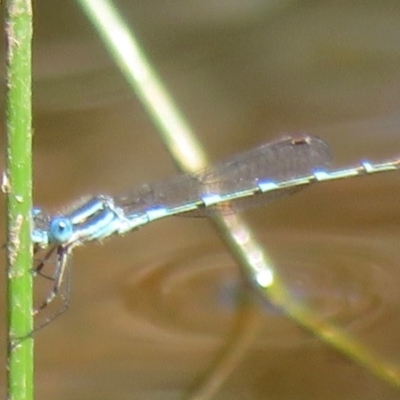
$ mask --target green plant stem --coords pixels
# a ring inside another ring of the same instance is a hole
[[[29,0],[6,0],[5,22],[7,42],[7,74],[6,125],[7,135],[6,174],[3,179],[2,189],[7,195],[7,304],[8,340],[7,378],[8,382],[8,400],[29,400],[33,398],[33,340],[30,334],[33,329],[32,309],[33,305],[31,264],[32,260],[31,231],[32,190],[31,143],[32,139],[31,124],[31,52],[32,30],[32,6]]]

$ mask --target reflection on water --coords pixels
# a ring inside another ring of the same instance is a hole
[[[255,307],[260,310],[260,318],[263,322],[259,336],[252,346],[258,348],[298,346],[312,339],[271,305],[242,279],[235,264],[226,252],[215,253],[196,248],[184,250],[167,256],[159,263],[155,263],[132,270],[124,283],[123,292],[124,303],[129,311],[133,328],[150,325],[158,330],[157,338],[162,341],[163,333],[170,340],[174,336],[177,341],[199,340],[216,339],[231,325],[239,308],[244,306]],[[391,277],[393,273],[383,252],[377,247],[371,251],[375,243],[363,242],[354,238],[333,237],[329,235],[314,237],[300,233],[275,235],[264,240],[279,255],[275,260],[275,267],[295,300],[321,317],[350,330],[355,327],[364,329],[378,317],[382,305],[390,301],[390,295],[396,294],[396,288]],[[124,329],[129,332],[129,319]]]
[[[203,393],[208,381],[217,386],[216,399],[396,399],[399,392],[310,334],[256,293],[205,222],[174,219],[153,224],[129,236],[75,250],[71,310],[36,335],[37,399],[183,399],[190,393]],[[366,157],[377,160],[400,154],[399,40],[399,4],[396,0],[351,2],[286,1],[275,15],[267,2],[224,2],[216,11],[210,3],[176,1],[168,13],[154,1],[138,2],[120,1],[127,19],[135,25],[151,57],[214,159],[238,153],[286,132],[306,131],[321,136],[333,145],[338,165],[352,164]],[[142,182],[158,180],[173,173],[173,165],[144,114],[103,49],[94,32],[73,2],[42,0],[36,4],[35,159],[35,204],[55,211],[87,194],[116,193]],[[253,224],[269,251],[293,298],[393,364],[399,365],[398,333],[400,329],[399,197],[399,174],[315,186],[299,195],[254,212]]]
[[[343,391],[353,390],[366,396],[371,387],[391,398],[395,392],[348,359],[334,351],[256,294],[238,271],[237,266],[230,256],[212,242],[203,240],[203,244],[194,247],[189,245],[170,251],[166,250],[156,260],[150,256],[146,262],[127,263],[128,268],[121,269],[116,260],[121,259],[116,252],[106,260],[115,270],[106,272],[101,281],[94,275],[90,279],[92,294],[75,292],[70,313],[38,335],[40,348],[52,363],[63,362],[63,367],[39,376],[41,384],[48,389],[47,380],[64,382],[74,397],[82,379],[86,394],[103,389],[120,398],[133,391],[140,398],[181,398],[185,395],[210,392],[209,381],[218,387],[218,398],[231,398],[237,390],[244,390],[250,398],[263,398],[263,394],[278,391],[271,398],[290,397],[291,390],[300,390],[308,396],[317,393],[321,397],[327,390],[332,391],[332,399],[339,398]],[[309,231],[280,229],[262,238],[269,245],[276,267],[296,301],[304,304],[311,310],[389,361],[399,359],[397,334],[400,320],[393,312],[393,305],[400,302],[397,287],[398,253],[394,244],[376,237],[357,235],[335,235],[321,232],[317,235]],[[280,381],[290,375],[291,384],[282,386]],[[353,378],[339,387],[333,383],[348,379],[349,373]],[[54,332],[63,342],[50,340]],[[96,391],[86,384],[93,380],[96,384]],[[95,247],[92,251],[98,253],[103,248]]]

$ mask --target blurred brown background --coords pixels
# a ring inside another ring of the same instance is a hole
[[[173,218],[152,224],[137,232],[74,251],[72,304],[69,312],[36,334],[37,399],[186,399],[211,377],[222,383],[214,399],[396,399],[399,392],[321,341],[256,296],[249,295],[235,263],[208,222],[197,219]],[[214,160],[245,150],[288,132],[306,131],[321,136],[333,146],[336,166],[353,164],[363,159],[380,160],[400,155],[400,3],[396,1],[297,1],[293,0],[153,1],[116,1],[117,5],[139,36],[152,61]],[[35,2],[34,73],[34,102],[35,202],[52,214],[89,194],[121,192],[143,182],[160,179],[175,174],[173,163],[145,114],[77,4],[72,1],[42,0]],[[388,362],[399,365],[400,285],[400,173],[317,185],[295,196],[247,213],[254,229],[269,251],[292,292],[303,302]],[[228,352],[233,355],[228,376],[220,377],[217,360]],[[5,394],[3,373],[0,384]]]

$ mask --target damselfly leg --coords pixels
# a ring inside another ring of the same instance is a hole
[[[35,265],[33,271],[34,275],[39,278],[43,278],[47,281],[50,281],[50,288],[46,285],[42,285],[47,293],[42,300],[38,302],[33,311],[34,316],[37,317],[43,313],[56,299],[60,299],[61,305],[57,305],[43,320],[35,324],[35,331],[40,329],[48,324],[63,313],[69,308],[70,300],[70,264],[71,260],[69,248],[66,246],[54,246],[46,252],[43,257],[40,257],[41,248],[36,247],[34,251]]]

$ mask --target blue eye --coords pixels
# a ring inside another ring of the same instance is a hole
[[[73,226],[71,222],[68,218],[62,217],[55,217],[50,221],[49,228],[49,240],[54,243],[63,244],[69,241],[74,231]]]
[[[32,217],[34,218],[41,214],[42,214],[42,213],[41,209],[37,208],[33,208],[32,211]]]

